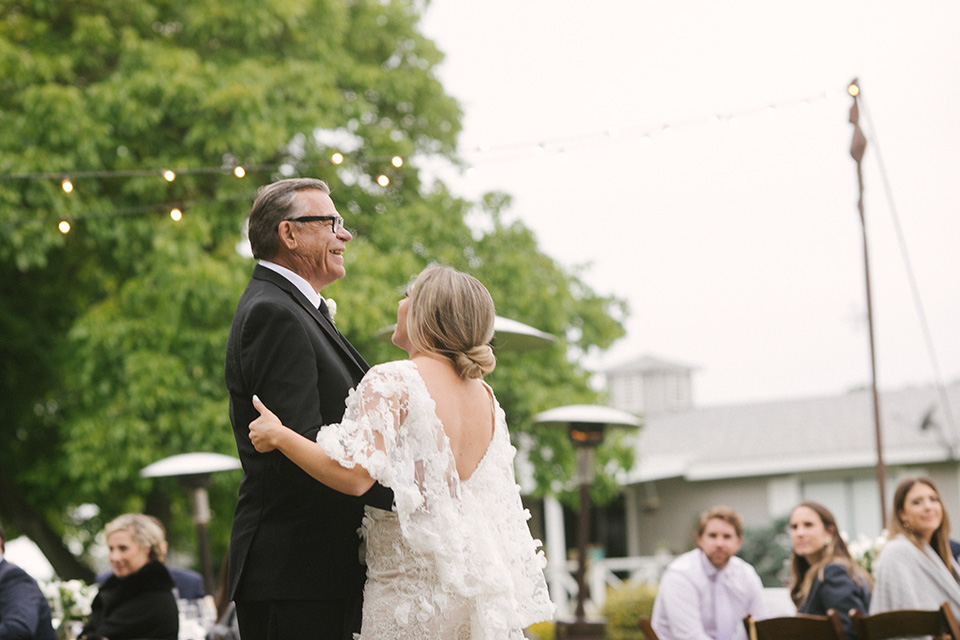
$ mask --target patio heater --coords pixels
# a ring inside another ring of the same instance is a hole
[[[210,483],[211,473],[242,468],[239,459],[222,454],[197,452],[171,456],[153,463],[142,469],[140,475],[144,477],[178,477],[181,487],[190,495],[193,518],[197,528],[205,592],[209,594],[215,593],[209,545],[209,537],[207,526],[210,520],[210,513],[207,489]]]
[[[577,540],[578,555],[577,586],[577,600],[574,622],[557,622],[557,639],[603,640],[605,624],[601,621],[586,621],[584,603],[587,596],[586,569],[587,548],[589,535],[590,489],[594,476],[595,449],[603,442],[606,429],[610,427],[635,428],[640,427],[640,420],[633,414],[602,405],[568,405],[543,412],[533,417],[533,422],[542,425],[566,429],[570,439],[577,452],[577,481],[579,485],[580,504]]]
[[[548,347],[555,342],[555,336],[515,320],[495,315],[494,326],[494,335],[493,344],[496,351],[525,352]],[[396,327],[396,323],[378,330],[376,334],[378,338],[389,340]]]

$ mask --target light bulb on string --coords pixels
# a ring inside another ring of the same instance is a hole
[[[238,178],[243,178],[245,175],[245,171],[244,167],[238,165],[238,166],[235,167],[233,171],[234,175]]]
[[[171,170],[165,170],[162,175],[166,181],[171,182],[175,180],[176,176],[175,172]]]
[[[173,221],[179,222],[182,218],[182,211],[178,208],[173,208],[170,212],[170,216]]]
[[[64,220],[61,220],[58,225],[58,229],[62,234],[66,234],[70,231],[71,227],[68,221]]]
[[[388,176],[382,174],[377,177],[377,183],[382,187],[386,187],[390,184],[390,180]]]
[[[394,156],[391,161],[391,162],[394,167],[399,168],[403,165],[403,161],[402,157],[398,156]]]
[[[860,92],[860,88],[856,82],[852,82],[848,85],[847,90],[850,96],[854,97],[858,96]]]
[[[336,152],[331,155],[331,163],[335,165],[340,165],[344,161],[344,157],[340,152]]]
[[[72,183],[69,178],[65,178],[62,180],[61,187],[65,193],[71,193],[74,187]]]

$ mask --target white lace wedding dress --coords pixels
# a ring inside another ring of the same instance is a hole
[[[317,439],[329,455],[345,466],[362,465],[376,480],[395,491],[395,509],[391,512],[367,507],[361,532],[366,542],[367,580],[364,593],[362,640],[484,640],[523,639],[522,628],[551,617],[553,611],[542,570],[546,561],[526,523],[531,514],[523,509],[512,466],[516,451],[511,444],[503,412],[488,386],[494,410],[494,436],[474,473],[464,480],[459,479],[452,450],[435,411],[435,405],[413,361],[400,361],[374,366],[348,398],[343,423],[323,427]]]

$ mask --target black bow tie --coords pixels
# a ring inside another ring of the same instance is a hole
[[[322,299],[319,306],[319,311],[331,324],[335,324],[327,306],[326,301]]]

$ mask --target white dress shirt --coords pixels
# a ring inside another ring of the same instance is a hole
[[[315,308],[319,308],[320,304],[323,299],[322,297],[305,278],[285,267],[265,260],[260,260],[259,264],[281,275],[288,280],[298,288]]]
[[[762,598],[763,588],[761,580],[752,566],[738,557],[732,557],[725,569],[718,571],[701,550],[697,548],[678,557],[669,565],[662,576],[654,606],[651,624],[661,640],[743,640],[747,637],[742,618],[748,614],[759,619],[764,617]]]

